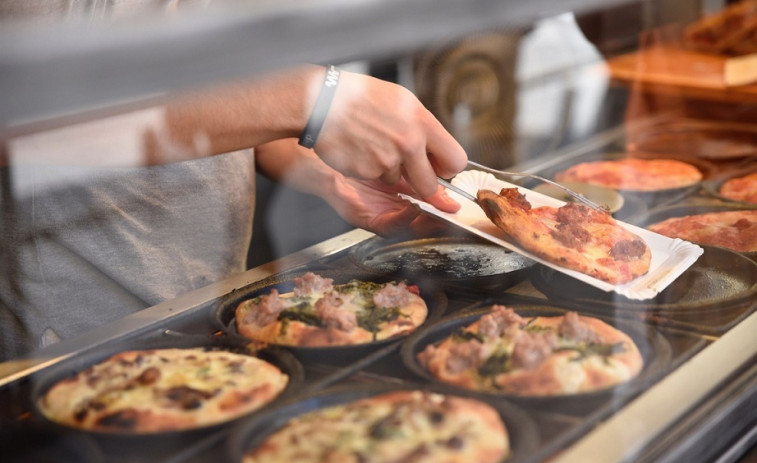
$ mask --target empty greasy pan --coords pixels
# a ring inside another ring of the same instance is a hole
[[[402,338],[401,336],[369,343],[345,346],[304,347],[281,345],[280,347],[290,351],[303,361],[335,364],[342,365],[362,358]],[[243,289],[234,291],[221,300],[211,313],[212,321],[217,327],[229,335],[236,338],[242,338],[236,327],[235,311],[238,305],[244,301],[268,293],[274,288],[281,293],[292,292],[294,285],[294,279],[298,274],[266,286]],[[436,320],[443,314],[446,309],[447,298],[442,294],[422,281],[418,282],[408,279],[406,284],[419,286],[421,296],[426,303],[428,310],[426,323]],[[393,281],[398,282],[402,279],[362,272],[318,271],[318,275],[328,278],[333,278],[335,284],[344,284],[354,279],[379,283],[384,283]]]
[[[289,420],[302,414],[322,408],[346,403],[387,392],[401,390],[420,390],[450,394],[449,390],[441,389],[431,386],[419,388],[408,385],[404,386],[379,383],[376,384],[353,386],[342,386],[333,388],[300,398],[271,410],[267,413],[249,420],[235,427],[226,443],[230,462],[240,462],[245,451],[255,448],[270,435],[285,425]],[[538,450],[538,434],[536,425],[529,415],[515,405],[503,401],[487,402],[498,411],[508,431],[511,450],[511,455],[502,462],[511,463],[530,461],[531,456]],[[457,392],[453,395],[465,397],[474,397],[464,392]]]
[[[520,396],[492,391],[469,391],[473,394],[492,397],[503,397],[518,403],[528,404],[545,410],[558,410],[569,413],[584,413],[609,400],[627,397],[654,382],[666,371],[670,364],[672,356],[672,348],[666,338],[655,328],[644,323],[615,320],[591,314],[625,333],[635,342],[644,360],[644,366],[638,376],[625,383],[596,391],[565,395],[545,396]],[[492,301],[486,301],[475,305],[461,313],[447,317],[411,335],[402,345],[401,356],[404,363],[414,374],[433,384],[444,384],[426,370],[417,359],[417,355],[429,345],[438,343],[452,334],[459,328],[468,326],[490,311]],[[525,317],[565,315],[566,310],[554,306],[542,305],[524,305],[504,304],[514,309],[520,315]],[[454,386],[446,386],[459,390],[465,390]]]
[[[410,279],[418,276],[440,282],[481,288],[492,287],[506,287],[521,281],[525,276],[525,271],[534,265],[534,261],[493,243],[472,237],[445,237],[420,239],[407,241],[392,241],[380,238],[374,238],[354,246],[350,251],[350,258],[364,270],[381,274],[398,274]]]
[[[680,313],[690,313],[700,319],[704,324],[708,324],[707,315],[746,303],[753,302],[757,296],[757,263],[743,255],[718,247],[702,246],[704,252],[694,264],[653,299],[641,301],[628,299],[616,293],[604,292],[559,272],[543,266],[533,274],[532,282],[534,286],[554,301],[579,309],[602,313],[641,311],[652,311],[670,316]]]
[[[137,339],[117,343],[65,359],[54,366],[44,370],[32,378],[32,408],[35,418],[46,423],[53,428],[92,437],[110,453],[114,452],[137,456],[153,456],[154,452],[175,451],[177,446],[186,447],[188,443],[240,420],[246,416],[237,417],[229,421],[192,429],[162,432],[131,434],[127,432],[89,431],[74,428],[48,420],[39,407],[39,401],[55,383],[71,377],[97,363],[117,353],[129,350],[144,350],[164,348],[204,348],[210,350],[223,350],[256,356],[276,366],[289,376],[289,382],[280,395],[270,403],[250,414],[255,414],[301,389],[304,377],[304,370],[301,364],[291,353],[275,348],[268,348],[256,351],[249,351],[247,345],[226,337],[219,336],[187,335],[172,334],[143,339]]]

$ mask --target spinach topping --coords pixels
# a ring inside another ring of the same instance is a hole
[[[556,352],[561,351],[576,351],[577,356],[571,359],[571,361],[580,361],[592,356],[601,356],[607,361],[609,357],[614,354],[621,353],[626,351],[626,345],[622,342],[618,342],[613,344],[602,344],[594,343],[582,344],[571,346],[562,347],[555,349]]]
[[[320,327],[324,326],[321,320],[312,309],[308,310],[309,309],[299,306],[288,308],[282,311],[278,316],[279,320],[285,323],[288,320],[299,321],[306,324]]]
[[[387,322],[395,320],[403,314],[398,307],[380,308],[373,305],[360,312],[356,315],[357,323],[359,326],[367,331],[374,333],[374,340],[381,324]]]
[[[507,352],[500,352],[492,355],[479,367],[478,372],[482,377],[493,377],[509,371],[510,367],[510,358]]]
[[[334,289],[341,293],[350,294],[356,294],[356,296],[367,300],[372,300],[373,294],[382,288],[385,285],[372,282],[368,282],[357,280],[352,280],[347,283],[340,285],[334,285]]]
[[[451,338],[454,342],[463,343],[471,340],[475,340],[481,343],[484,343],[484,338],[480,333],[476,333],[471,331],[467,331],[464,326],[459,327],[452,333]]]
[[[534,333],[541,332],[545,332],[553,330],[553,328],[548,326],[544,326],[536,324],[536,322],[540,317],[535,317],[530,320],[526,324],[523,329],[528,332]]]

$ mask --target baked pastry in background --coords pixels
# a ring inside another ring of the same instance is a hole
[[[757,53],[757,0],[744,0],[731,4],[719,12],[707,15],[687,27],[684,32],[682,42],[685,48],[706,53],[733,56]]]

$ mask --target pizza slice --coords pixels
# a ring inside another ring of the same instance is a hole
[[[477,202],[492,222],[505,232],[508,238],[525,250],[547,261],[566,268],[571,269],[612,284],[626,283],[648,272],[651,260],[651,251],[643,239],[619,225],[610,215],[576,203],[568,203],[560,208],[545,206],[535,208],[517,188],[503,188],[499,194],[489,190],[478,190]]]

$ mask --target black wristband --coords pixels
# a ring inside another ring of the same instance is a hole
[[[340,75],[340,69],[330,64],[327,68],[322,88],[318,96],[309,119],[299,138],[299,145],[308,148],[313,148],[320,133],[331,105],[335,94]]]

